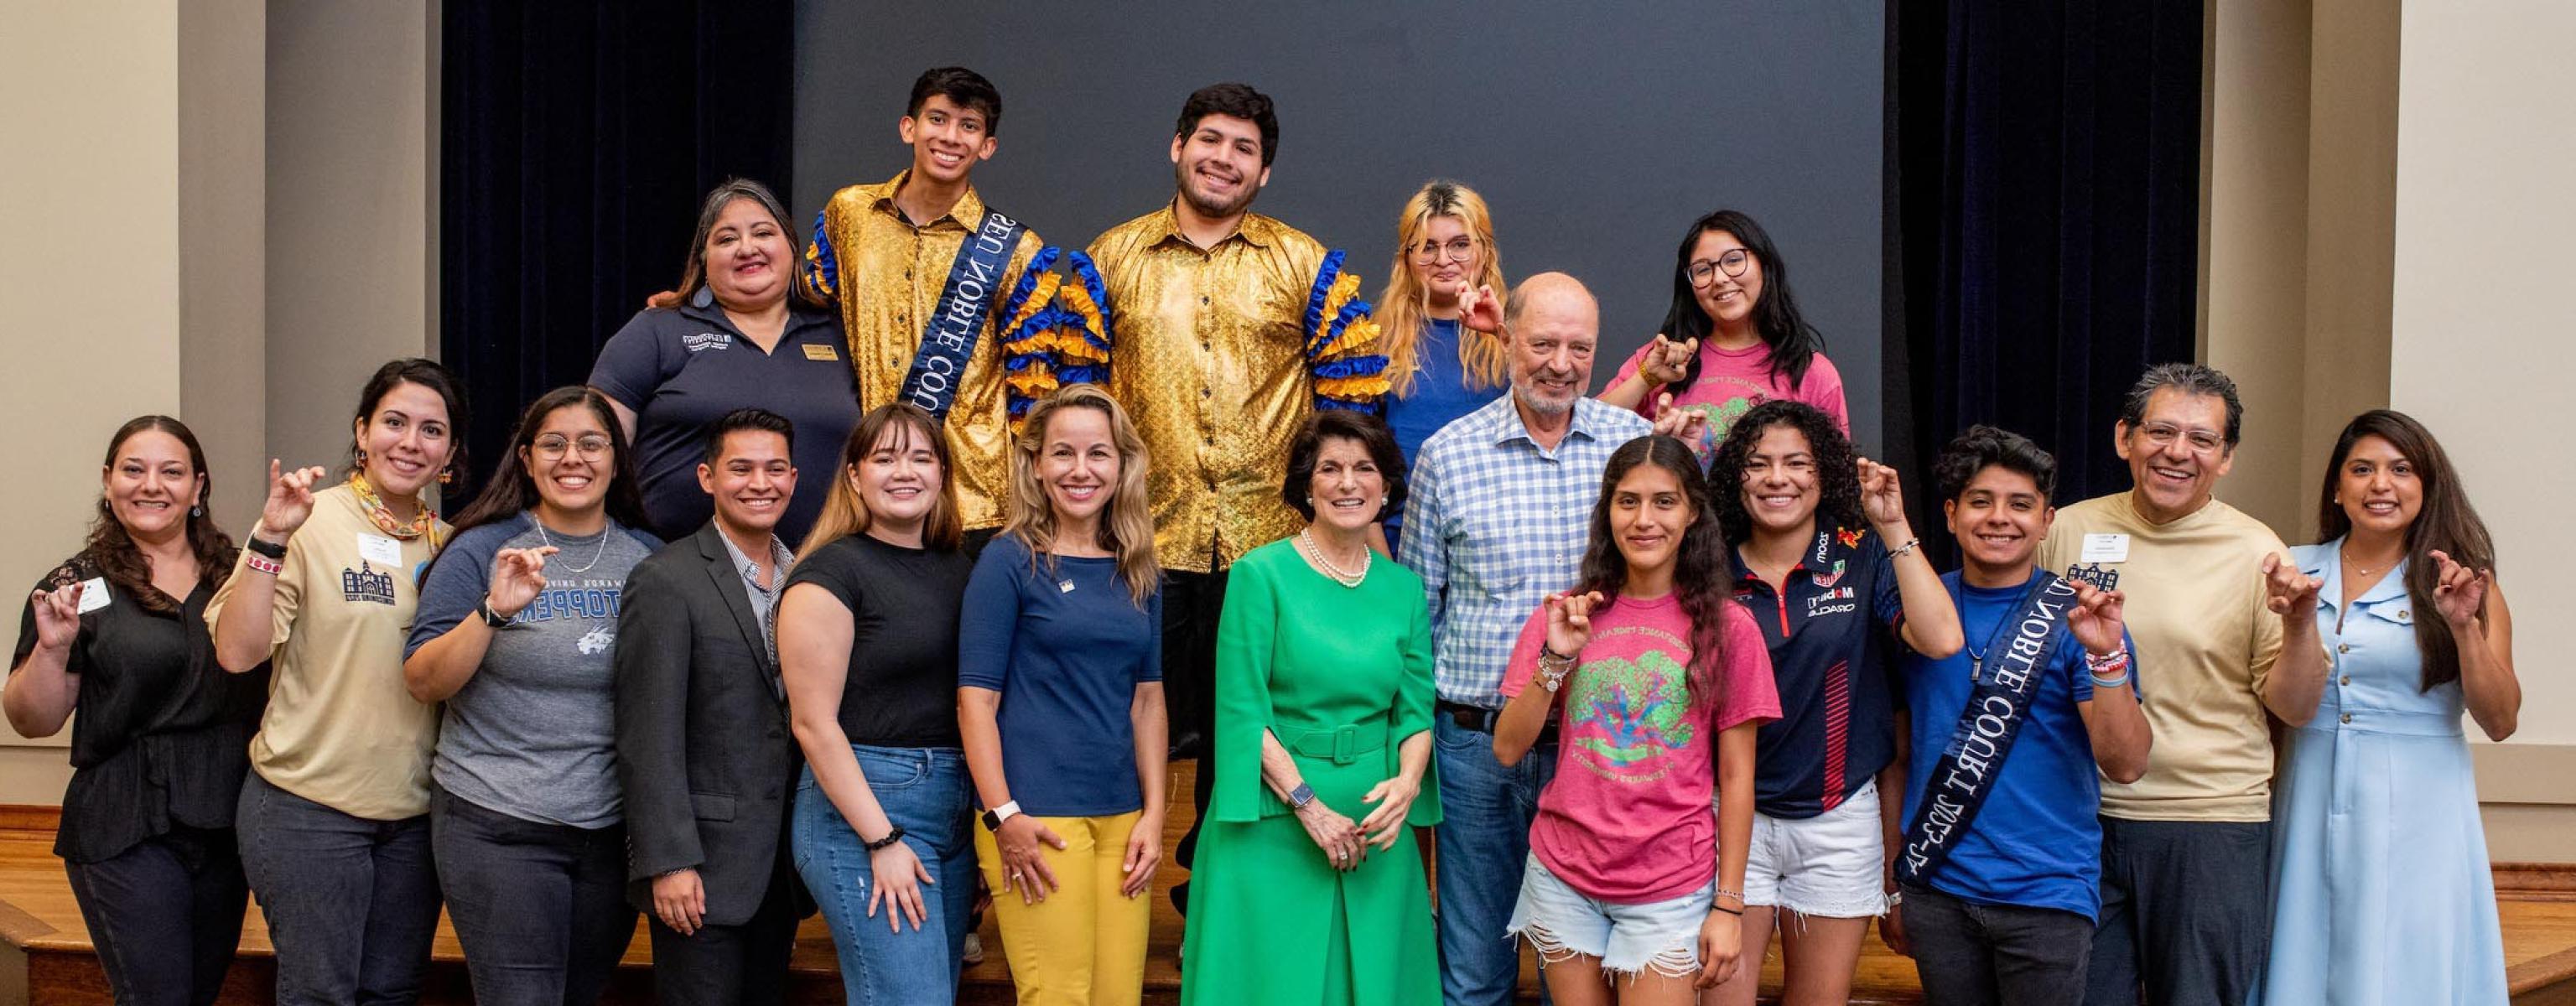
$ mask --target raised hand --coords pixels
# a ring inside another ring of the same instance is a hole
[[[2078,580],[2073,584],[2077,597],[2075,607],[2068,612],[2069,628],[2089,653],[2099,656],[2107,656],[2120,650],[2124,645],[2124,596],[2121,592],[2100,590],[2089,583]]]
[[[50,591],[40,590],[34,592],[31,597],[38,647],[58,651],[66,649],[76,640],[79,631],[78,604],[84,588],[82,583],[74,582]]]
[[[1640,359],[1639,373],[1654,385],[1660,386],[1681,380],[1687,373],[1688,364],[1698,351],[1699,341],[1694,338],[1675,343],[1659,332],[1654,336],[1644,357]]]
[[[2289,618],[2307,619],[2313,617],[2319,594],[2324,582],[2321,578],[2305,576],[2294,563],[2277,554],[2266,554],[2260,568],[2265,577],[2266,606],[2272,613]]]
[[[504,618],[513,617],[530,604],[549,583],[543,573],[546,558],[559,551],[555,546],[544,546],[530,549],[503,549],[495,554],[488,590],[487,601],[494,613]]]
[[[1856,458],[1855,462],[1861,491],[1861,500],[1866,518],[1887,537],[1886,530],[1906,524],[1907,520],[1899,476],[1895,469],[1864,458]],[[1890,543],[1892,548],[1901,543]]]
[[[1504,324],[1504,305],[1490,285],[1472,288],[1462,281],[1458,292],[1461,327],[1469,330],[1498,335],[1502,333]]]
[[[1652,434],[1675,437],[1687,443],[1696,443],[1704,431],[1707,418],[1704,412],[1693,409],[1675,409],[1671,393],[1662,393],[1657,400],[1657,416],[1652,425]]]
[[[1568,592],[1550,594],[1544,602],[1548,619],[1546,648],[1560,655],[1578,655],[1588,643],[1591,633],[1589,613],[1604,602],[1603,594],[1594,591],[1579,594]]]
[[[2493,583],[2492,571],[2473,570],[2457,562],[2440,550],[2433,550],[2427,555],[2437,566],[2435,602],[2438,613],[2456,632],[2472,631],[2483,610],[2484,601]]]
[[[314,486],[328,477],[327,469],[317,466],[283,470],[280,460],[272,459],[269,473],[270,487],[256,533],[282,544],[310,517],[314,503]]]

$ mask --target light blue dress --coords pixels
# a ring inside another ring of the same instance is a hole
[[[2257,1003],[2420,1006],[2508,1003],[2500,927],[2463,720],[2463,694],[2456,680],[2424,692],[2413,620],[2437,614],[2413,611],[2402,563],[2342,612],[2340,540],[2290,550],[2304,573],[2325,579],[2316,616],[2328,656],[2328,681],[2315,718],[2291,733],[2274,800],[2275,907],[2267,973]]]

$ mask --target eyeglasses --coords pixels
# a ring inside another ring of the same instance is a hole
[[[1743,247],[1727,251],[1715,261],[1705,260],[1692,261],[1687,268],[1687,275],[1691,284],[1696,287],[1710,285],[1720,271],[1730,278],[1739,278],[1748,270],[1751,259],[1749,253]]]
[[[2225,445],[2222,436],[2218,433],[2203,429],[2193,428],[2188,429],[2164,423],[2149,423],[2138,428],[2138,432],[2152,445],[2158,448],[2170,448],[2179,438],[2186,441],[2191,452],[2203,455],[2216,454]]]
[[[1444,261],[1468,262],[1475,251],[1475,239],[1461,235],[1445,243],[1440,243],[1426,240],[1411,249],[1412,260],[1418,264],[1433,264]]]
[[[612,445],[607,437],[595,435],[585,436],[576,441],[557,435],[539,437],[532,445],[533,452],[539,457],[549,461],[559,460],[570,450],[576,450],[583,458],[595,460],[607,454]]]

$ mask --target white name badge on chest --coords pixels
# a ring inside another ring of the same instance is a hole
[[[2129,557],[2130,535],[2109,533],[2084,534],[2079,561],[2084,563],[2123,562]]]
[[[108,607],[111,601],[111,593],[108,585],[103,577],[92,577],[82,582],[76,613],[85,614]]]
[[[398,567],[402,564],[401,545],[392,538],[374,534],[360,533],[356,538],[361,558],[368,563],[380,567]]]

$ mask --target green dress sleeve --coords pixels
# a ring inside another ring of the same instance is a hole
[[[1228,583],[1218,633],[1214,674],[1214,749],[1217,777],[1209,800],[1208,820],[1249,824],[1264,817],[1266,799],[1260,776],[1263,733],[1272,727],[1274,716],[1270,695],[1278,606],[1266,564],[1256,560],[1236,563]]]
[[[1397,692],[1394,710],[1394,736],[1400,741],[1433,728],[1436,687],[1434,671],[1434,653],[1427,605],[1414,605],[1411,610],[1411,625],[1403,650],[1403,671]],[[1434,826],[1442,821],[1436,756],[1425,770],[1422,785],[1407,814],[1407,824],[1416,827]]]

